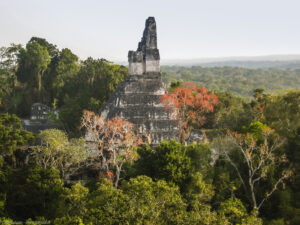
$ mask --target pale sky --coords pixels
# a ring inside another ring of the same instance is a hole
[[[51,43],[55,44],[60,48],[69,48],[82,59],[91,56],[97,58],[104,58],[114,61],[127,61],[128,50],[136,50],[138,42],[140,41],[147,17],[152,15],[156,18],[158,33],[158,48],[163,59],[184,59],[210,57],[239,56],[252,56],[282,54],[300,54],[300,0],[166,0],[21,0],[0,0],[0,46],[7,46],[11,43],[17,43],[26,44],[32,36],[44,37]]]

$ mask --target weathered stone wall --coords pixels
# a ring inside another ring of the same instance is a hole
[[[145,63],[146,71],[147,72],[160,72],[160,64],[158,60],[149,60],[147,59]]]
[[[136,75],[141,75],[147,72],[160,72],[160,58],[159,51],[157,48],[157,40],[156,23],[154,17],[149,17],[146,21],[146,25],[143,36],[141,42],[139,42],[137,51],[129,51],[128,55],[129,67],[129,74]]]

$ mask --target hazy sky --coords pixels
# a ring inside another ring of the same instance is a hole
[[[279,54],[300,54],[300,0],[294,0],[165,0],[21,0],[0,0],[0,46],[7,46],[11,43],[18,43],[25,44],[33,36],[43,37],[60,48],[68,47],[83,60],[89,56],[100,58],[106,58],[110,60],[126,61],[128,50],[135,50],[141,38],[146,18],[153,15],[156,19],[158,31],[158,45],[162,59],[180,59],[210,57],[237,56],[249,56]]]

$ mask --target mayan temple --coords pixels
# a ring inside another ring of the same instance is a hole
[[[139,133],[150,135],[152,144],[158,144],[161,140],[178,139],[178,129],[176,125],[176,121],[164,107],[160,101],[161,97],[166,91],[162,82],[160,70],[160,58],[159,51],[157,48],[157,35],[155,17],[150,17],[146,20],[146,24],[142,39],[138,46],[137,51],[129,51],[128,55],[129,67],[129,75],[124,82],[121,82],[115,92],[111,97],[100,113],[103,118],[108,119],[118,116],[135,124]]]

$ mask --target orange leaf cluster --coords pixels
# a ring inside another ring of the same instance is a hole
[[[110,120],[106,121],[101,117],[86,109],[83,113],[82,121],[82,125],[86,130],[88,137],[92,142],[99,143],[99,150],[101,151],[104,146],[108,149],[116,148],[128,144],[128,142],[132,143],[132,140],[135,139],[134,141],[141,144],[141,140],[135,138],[133,130],[134,130],[134,124],[119,117],[115,117]]]
[[[112,183],[113,181],[114,176],[113,171],[109,170],[105,171],[101,171],[98,177],[99,181],[101,179],[106,179],[110,182]]]
[[[194,84],[190,82],[186,82],[182,86],[175,89],[172,93],[163,95],[161,99],[161,103],[165,106],[166,109],[175,113],[178,120],[181,121],[181,129],[187,129],[188,125],[194,124],[200,126],[204,124],[206,119],[206,114],[214,111],[214,106],[218,105],[219,101],[216,95],[208,93],[207,89],[203,87],[199,88]]]

